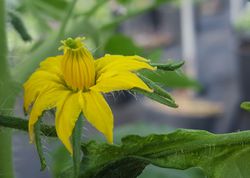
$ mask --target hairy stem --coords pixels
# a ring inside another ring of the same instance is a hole
[[[9,116],[0,115],[0,126],[16,129],[28,132],[28,120],[23,119],[21,118]],[[45,124],[41,124],[40,127],[42,134],[49,137],[57,137],[56,131],[54,126],[47,125]]]

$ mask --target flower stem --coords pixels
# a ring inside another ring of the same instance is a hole
[[[14,103],[13,99],[8,99],[11,98],[9,95],[10,88],[7,88],[10,80],[11,79],[7,60],[7,52],[8,54],[7,47],[6,25],[5,27],[6,19],[5,2],[4,0],[0,0],[0,107],[0,112],[5,112],[12,107]],[[0,172],[1,178],[13,178],[14,176],[13,172],[12,159],[12,134],[10,129],[5,129],[7,128],[0,127]],[[7,100],[5,99],[8,98]]]

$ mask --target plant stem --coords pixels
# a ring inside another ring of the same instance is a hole
[[[28,120],[26,120],[21,118],[9,116],[0,115],[0,126],[16,129],[28,132]],[[54,126],[46,125],[47,124],[42,124],[40,125],[41,133],[44,135],[50,137],[57,137],[56,131]]]
[[[9,85],[11,80],[10,74],[8,66],[7,57],[8,52],[7,47],[6,25],[5,27],[6,19],[5,2],[4,0],[0,0],[0,73],[0,107],[1,105],[0,110],[2,112],[9,111],[7,110],[13,107],[14,101],[12,97],[8,97],[10,93],[9,92],[11,89],[7,87],[12,85]],[[5,129],[7,128],[0,127],[0,172],[1,178],[13,178],[14,176],[13,172],[12,159],[12,134],[10,129]]]
[[[74,9],[75,5],[77,1],[78,0],[72,0],[72,1],[68,9],[68,11],[64,19],[64,21],[63,21],[59,30],[58,37],[58,39],[61,39],[65,32],[66,27],[70,18],[72,15],[72,13]]]

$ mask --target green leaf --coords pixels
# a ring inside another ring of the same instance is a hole
[[[73,152],[73,157],[74,173],[74,178],[78,178],[79,173],[80,169],[81,155],[81,137],[83,121],[83,118],[80,116],[77,121],[75,125],[75,127],[72,134],[72,138]]]
[[[161,60],[163,55],[164,50],[159,48],[151,50],[148,51],[144,51],[146,52],[146,55],[147,59],[148,59],[152,62],[157,62]]]
[[[226,134],[213,134],[205,131],[180,129],[175,132],[163,135],[151,135],[144,137],[134,135],[128,136],[122,139],[122,144],[120,145],[98,144],[93,141],[83,145],[82,148],[84,155],[81,165],[81,177],[88,178],[135,178],[140,174],[147,165],[152,164],[159,167],[172,168],[182,170],[194,167],[198,167],[202,169],[208,178],[248,178],[250,173],[249,167],[250,157],[250,131]]]
[[[38,154],[40,159],[41,169],[40,169],[41,171],[45,170],[46,166],[46,162],[42,146],[41,137],[41,119],[39,119],[36,123],[34,127],[35,139],[36,146]]]
[[[112,35],[110,39],[107,42],[104,49],[106,53],[114,54],[127,55],[138,55],[142,54],[142,49],[136,46],[132,39],[128,37],[121,34],[115,34],[117,35]]]
[[[156,134],[165,134],[171,132],[173,132],[175,129],[165,124],[158,123],[154,122],[145,122],[141,121],[139,122],[132,122],[116,127],[115,126],[115,130],[114,135],[115,143],[120,144],[121,139],[127,135],[128,133],[133,135],[146,136],[153,133]],[[161,168],[156,166],[150,165],[143,170],[143,171],[139,178],[205,178],[203,171],[197,168],[191,168],[186,170],[182,170],[166,168]]]
[[[206,177],[201,169],[197,168],[192,168],[185,170],[181,170],[166,168],[157,167],[152,165],[150,165],[145,168],[140,176],[137,177],[140,178],[206,178]]]
[[[60,143],[56,148],[52,150],[51,159],[51,171],[53,175],[55,178],[59,177],[62,171],[62,170],[66,170],[68,167],[72,167],[73,163],[72,161],[72,157],[70,155],[68,151],[65,147],[65,146]]]
[[[20,35],[24,42],[25,41],[31,41],[32,39],[27,30],[22,20],[19,16],[19,15],[11,11],[9,11],[8,14],[10,18],[10,21],[12,25],[19,35]]]
[[[165,134],[171,132],[173,132],[175,129],[167,125],[153,122],[149,124],[148,122],[138,121],[134,122],[127,123],[116,127],[115,126],[114,135],[114,139],[116,144],[118,143],[120,144],[122,138],[126,136],[129,133],[133,135],[147,136],[148,135],[153,133],[156,134]]]
[[[248,101],[244,102],[242,102],[240,106],[241,108],[247,111],[250,111],[250,102]]]
[[[168,71],[159,69],[155,71],[144,70],[140,71],[140,74],[148,78],[154,82],[157,83],[164,85],[165,87],[178,88],[193,88],[198,90],[201,88],[200,84],[196,81],[186,76],[183,72],[179,71]]]

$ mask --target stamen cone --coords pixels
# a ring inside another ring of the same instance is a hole
[[[89,50],[85,47],[83,42],[84,38],[79,38],[79,37],[74,39],[70,38],[67,39],[63,41],[62,42],[63,45],[58,49],[60,49],[64,50],[64,52],[62,64],[62,69],[64,77],[64,79],[69,87],[73,89],[74,90],[89,90],[87,89],[95,84],[95,74],[94,59],[92,55]]]

